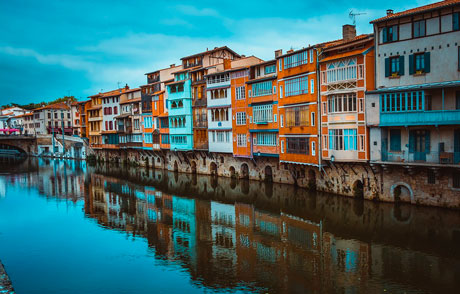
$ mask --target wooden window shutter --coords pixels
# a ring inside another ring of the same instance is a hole
[[[399,75],[402,76],[404,75],[404,70],[405,72],[404,65],[404,56],[400,56],[399,59]]]
[[[415,55],[411,54],[413,55],[409,55],[409,75],[413,75],[415,72],[415,65],[414,58],[415,60]]]
[[[425,73],[429,73],[430,71],[430,52],[425,52],[424,60],[424,64],[425,66],[424,71]]]
[[[385,77],[389,77],[390,75],[390,60],[389,58],[385,58]]]

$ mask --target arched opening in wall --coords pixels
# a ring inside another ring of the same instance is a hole
[[[232,166],[231,165],[229,169],[231,178],[235,178],[236,176],[236,172],[234,167]]]
[[[353,193],[354,197],[360,199],[364,199],[364,186],[361,180],[357,180],[353,185]]]
[[[244,162],[241,166],[241,178],[245,179],[249,179],[249,168],[247,164],[245,163]]]
[[[393,189],[393,193],[394,201],[397,202],[406,202],[410,203],[411,201],[411,192],[408,187],[407,187],[404,185],[398,185]]]
[[[265,176],[264,180],[267,182],[272,182],[273,180],[272,167],[270,166],[266,166],[265,169]]]
[[[215,162],[211,162],[210,167],[210,174],[214,176],[217,176],[217,164]]]
[[[197,165],[195,161],[192,161],[191,164],[191,170],[192,174],[196,174],[197,170],[196,171],[197,167],[196,165]]]
[[[157,163],[161,163],[160,157],[157,157]]]
[[[308,185],[309,189],[314,190],[316,190],[316,174],[314,170],[312,169],[311,168],[308,172]]]
[[[178,164],[176,160],[174,163],[174,172],[178,172]]]

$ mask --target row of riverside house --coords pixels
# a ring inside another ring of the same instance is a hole
[[[318,189],[345,195],[393,201],[398,200],[442,206],[459,206],[460,199],[450,197],[460,191],[460,62],[459,0],[447,0],[397,13],[389,9],[386,16],[372,21],[374,34],[356,35],[355,25],[344,25],[342,39],[288,51],[276,50],[272,60],[264,61],[256,57],[241,55],[224,46],[181,58],[181,64],[147,73],[147,84],[135,89],[123,88],[91,96],[89,101],[80,103],[82,118],[79,134],[89,137],[90,145],[104,158],[109,150],[118,150],[113,155],[116,160],[134,150],[134,160],[174,170],[215,174],[298,184],[302,186],[315,185]]]

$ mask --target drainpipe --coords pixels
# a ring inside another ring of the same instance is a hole
[[[318,147],[316,151],[317,153],[318,151],[318,157],[319,169],[321,173],[322,167],[322,143],[321,122],[322,112],[321,105],[321,90],[320,81],[321,81],[319,61],[321,54],[322,56],[322,51],[319,50],[319,48],[315,48],[316,53],[316,61],[317,83],[317,108],[318,108],[317,112],[318,114],[316,120],[317,120],[318,134]]]

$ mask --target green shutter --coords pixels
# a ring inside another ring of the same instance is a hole
[[[401,130],[399,129],[391,129],[390,132],[390,151],[401,151]]]
[[[430,153],[430,132],[431,131],[427,130],[425,132],[425,153]]]
[[[388,41],[387,38],[387,28],[385,28],[387,27],[383,28],[382,32],[383,42],[381,43],[386,43]]]
[[[399,59],[399,75],[402,76],[404,75],[404,56],[400,56]]]
[[[390,60],[389,58],[385,58],[385,77],[389,77],[390,75]]]
[[[424,71],[425,73],[429,73],[430,71],[430,52],[425,52],[424,60],[424,64],[425,66]]]
[[[413,75],[415,72],[415,68],[414,61],[415,55],[411,54],[413,55],[409,55],[409,75]]]
[[[414,153],[415,151],[415,131],[409,131],[409,153]]]

